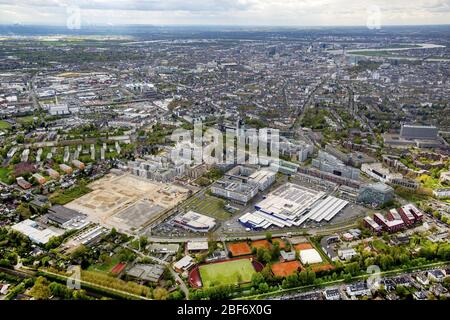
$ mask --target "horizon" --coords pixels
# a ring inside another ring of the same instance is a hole
[[[327,26],[363,26],[375,21],[381,26],[392,25],[435,25],[448,24],[450,20],[450,0],[397,0],[393,1],[381,0],[374,2],[367,0],[314,0],[228,0],[224,1],[210,0],[191,0],[187,1],[173,0],[157,1],[135,0],[117,0],[113,1],[95,0],[0,0],[0,24],[48,25],[63,26],[75,21],[82,26],[97,25],[178,25],[207,26],[211,25],[236,26],[306,27]]]

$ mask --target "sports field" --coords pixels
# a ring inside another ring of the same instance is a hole
[[[309,243],[299,243],[294,246],[295,250],[300,251],[309,249],[313,249],[313,246]]]
[[[239,259],[224,262],[214,263],[199,266],[199,270],[203,286],[204,287],[208,287],[212,284],[229,284],[246,283],[251,281],[252,275],[256,272],[251,261],[248,259]]]
[[[284,277],[288,276],[300,270],[301,270],[302,266],[300,262],[296,260],[293,261],[276,263],[271,266],[272,271],[275,276]]]
[[[233,257],[241,256],[244,255],[248,255],[252,253],[252,249],[250,247],[247,242],[239,242],[235,243],[230,243],[226,246],[228,246],[228,250],[231,252]]]
[[[270,242],[264,239],[265,240],[258,240],[254,241],[251,243],[251,247],[259,249],[260,248],[262,248],[270,250],[271,246]]]

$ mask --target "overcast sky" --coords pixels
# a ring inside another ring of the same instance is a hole
[[[186,25],[256,25],[279,26],[325,26],[348,25],[366,25],[378,20],[381,25],[436,24],[450,24],[450,0],[0,0],[0,24],[18,23],[26,24],[65,25],[72,14],[79,9],[81,20],[81,25],[107,25],[142,24],[167,25],[173,24]]]

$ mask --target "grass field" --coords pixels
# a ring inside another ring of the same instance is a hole
[[[251,281],[252,275],[256,272],[253,266],[251,261],[248,259],[241,259],[224,262],[208,264],[200,266],[199,269],[203,285],[203,287],[208,287],[214,284],[229,284],[246,283]]]
[[[120,260],[119,255],[113,255],[110,259],[109,261],[103,263],[92,265],[86,270],[91,271],[95,271],[107,273],[111,272],[112,268],[122,261]]]
[[[230,215],[224,208],[224,200],[217,198],[213,196],[206,195],[202,195],[197,197],[190,202],[186,208],[194,211],[214,218],[218,220],[224,220],[229,219]]]
[[[11,182],[9,178],[9,174],[11,173],[11,170],[8,168],[1,167],[0,170],[0,181],[1,181],[8,184]]]
[[[59,191],[50,197],[49,199],[52,204],[64,205],[92,191],[91,189],[85,186],[76,186],[72,188],[67,190],[61,191]]]
[[[0,130],[4,130],[12,128],[11,127],[11,126],[8,122],[1,120],[0,121]]]
[[[35,115],[30,115],[32,116],[25,116],[16,118],[16,121],[21,124],[28,125],[26,124],[31,124],[35,121],[34,120]]]

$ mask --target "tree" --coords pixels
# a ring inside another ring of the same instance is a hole
[[[263,274],[259,273],[255,273],[252,275],[251,282],[252,286],[256,288],[262,283],[266,281],[265,280]]]
[[[270,262],[272,260],[272,256],[270,252],[268,250],[264,250],[263,256],[262,258],[263,262],[267,263],[266,264]]]
[[[280,255],[280,247],[278,242],[274,242],[271,251],[272,258],[273,260],[277,259]]]
[[[51,291],[49,287],[48,288],[47,280],[43,277],[38,277],[35,282],[35,283],[33,287],[30,291],[31,296],[32,296],[37,300],[48,300],[48,299],[51,295]]]
[[[24,143],[25,139],[24,135],[22,134],[18,134],[20,135],[17,135],[16,139],[17,143],[22,144]]]
[[[173,292],[169,295],[168,300],[183,300],[184,296],[185,296],[182,290],[178,290]]]
[[[167,299],[169,295],[168,292],[165,288],[158,287],[153,290],[153,298],[156,300],[165,300]]]
[[[115,237],[117,235],[117,231],[116,228],[112,228],[109,235],[112,237]]]
[[[148,245],[148,240],[145,236],[141,236],[139,239],[139,242],[141,250],[146,247],[147,243]]]
[[[261,283],[258,287],[258,289],[261,293],[265,293],[269,291],[269,287],[267,283],[263,282],[265,283]]]
[[[271,232],[266,232],[266,237],[267,241],[272,242],[272,236]]]
[[[308,276],[306,271],[301,271],[298,276],[300,284],[304,285],[307,284],[308,280]]]
[[[272,283],[274,281],[274,277],[272,272],[271,269],[270,265],[266,265],[261,271],[261,273],[263,276],[266,282]]]
[[[348,264],[344,267],[345,272],[349,273],[350,275],[354,276],[358,274],[360,270],[359,263],[357,262],[353,262]]]
[[[307,271],[307,284],[314,284],[315,278],[316,280],[316,275],[314,271]]]
[[[348,273],[344,275],[344,282],[348,283],[351,282],[352,278],[352,275],[349,273]]]
[[[388,270],[394,263],[394,259],[389,255],[382,255],[380,258],[380,264],[382,269],[384,270]]]

